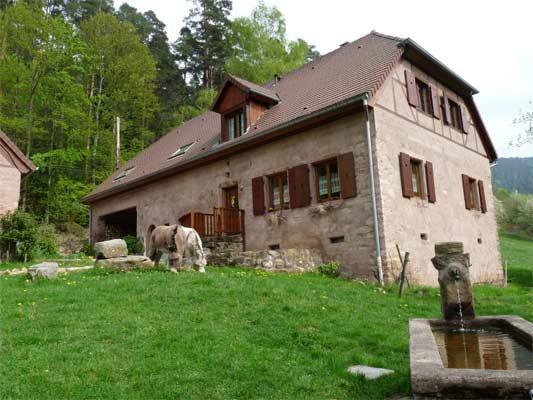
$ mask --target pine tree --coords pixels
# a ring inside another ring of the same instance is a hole
[[[193,7],[184,21],[185,25],[180,32],[180,36],[175,44],[176,53],[188,76],[192,85],[210,89],[218,87],[222,82],[225,63],[231,52],[231,48],[228,39],[231,29],[229,17],[232,7],[232,0],[193,0]]]
[[[152,128],[158,133],[162,133],[174,126],[177,122],[174,114],[185,98],[186,92],[186,86],[182,71],[178,67],[175,55],[172,54],[166,33],[166,27],[164,23],[157,18],[156,14],[152,11],[141,13],[135,8],[124,2],[117,12],[117,16],[120,20],[132,23],[135,27],[141,39],[150,51],[156,63],[157,70],[156,91],[160,106],[160,112],[155,124]]]

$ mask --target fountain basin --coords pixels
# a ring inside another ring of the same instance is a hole
[[[478,317],[466,322],[466,336],[457,337],[457,330],[461,326],[454,322],[443,320],[415,319],[409,321],[411,380],[412,390],[416,399],[431,398],[460,399],[485,399],[489,398],[508,399],[527,399],[529,390],[533,388],[533,370],[528,359],[533,349],[533,324],[517,316]],[[464,349],[456,344],[459,338],[466,349],[466,353],[460,353]],[[462,361],[465,354],[469,357]]]

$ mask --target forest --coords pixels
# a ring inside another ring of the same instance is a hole
[[[0,0],[0,127],[39,168],[22,181],[21,208],[39,224],[62,230],[84,227],[88,222],[88,208],[78,201],[109,175],[118,163],[128,160],[172,128],[208,109],[227,72],[260,84],[267,82],[276,74],[283,74],[317,57],[319,52],[304,40],[288,40],[286,32],[286,22],[280,10],[259,2],[249,17],[231,18],[232,0],[188,0],[189,11],[181,26],[179,37],[172,43],[167,36],[165,25],[153,11],[142,12],[124,2],[117,9],[111,0]],[[118,116],[120,120],[121,149],[120,160],[115,159],[115,122]]]

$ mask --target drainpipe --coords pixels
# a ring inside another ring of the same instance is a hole
[[[376,268],[378,273],[378,277],[380,285],[384,285],[383,271],[382,266],[381,249],[377,208],[375,184],[372,147],[370,122],[369,117],[368,94],[365,94],[363,101],[365,120],[366,135],[367,143],[369,166],[370,184],[371,196],[372,212],[376,259]]]

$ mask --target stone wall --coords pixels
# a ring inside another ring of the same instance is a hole
[[[472,282],[502,282],[503,276],[500,258],[489,161],[471,117],[467,135],[412,107],[407,103],[404,68],[412,69],[415,74],[435,85],[448,96],[461,104],[461,98],[405,61],[395,69],[384,85],[374,110],[380,203],[383,216],[382,233],[384,237],[384,266],[389,278],[399,276],[400,265],[395,245],[399,245],[402,251],[410,251],[409,276],[413,282],[435,286],[437,282],[437,273],[431,264],[435,242],[459,241],[464,243],[466,252],[471,254],[472,267],[470,271]],[[402,196],[399,160],[399,152],[404,152],[415,158],[433,163],[436,195],[435,204],[415,197],[409,199]],[[484,182],[488,211],[467,210],[465,206],[461,174],[468,175]]]
[[[235,252],[213,253],[208,255],[208,265],[224,265],[258,268],[273,272],[306,272],[315,271],[323,262],[320,251],[316,249],[285,249],[281,250],[269,250],[257,251]]]
[[[173,224],[192,210],[199,212],[212,213],[212,207],[224,204],[223,188],[238,184],[240,208],[245,209],[246,250],[260,251],[279,246],[281,250],[290,249],[318,249],[326,261],[338,261],[341,266],[341,274],[346,277],[358,276],[374,279],[374,248],[368,173],[368,162],[362,113],[354,114],[295,135],[291,135],[222,160],[151,183],[124,193],[100,200],[92,204],[93,243],[102,229],[102,216],[132,207],[137,209],[137,234],[143,238],[151,225]],[[312,199],[310,207],[271,212],[254,217],[252,206],[252,178],[280,172],[304,162],[310,165],[310,180]],[[312,163],[331,158],[349,151],[354,152],[357,193],[356,198],[317,203]]]

